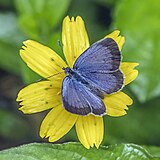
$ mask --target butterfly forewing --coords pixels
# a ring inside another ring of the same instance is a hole
[[[66,110],[72,113],[80,115],[87,115],[89,114],[100,115],[98,116],[103,115],[106,113],[106,109],[104,104],[102,100],[98,96],[93,93],[84,85],[72,77],[67,76],[63,81],[62,94],[63,105]]]
[[[121,55],[118,46],[114,40],[110,38],[106,38],[95,43],[90,47],[83,53],[80,56],[76,61],[74,65],[74,69],[82,76],[84,77],[87,82],[101,91],[106,94],[109,94],[114,93],[122,89],[124,81],[124,77],[122,73],[119,69],[120,64],[121,60]]]
[[[74,65],[73,69],[80,71],[90,71],[95,72],[93,71],[99,72],[103,72],[107,73],[112,72],[118,69],[120,65],[121,57],[120,50],[119,52],[118,46],[114,40],[110,38],[105,38],[93,44],[85,51],[79,56]]]

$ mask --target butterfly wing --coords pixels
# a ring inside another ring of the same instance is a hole
[[[95,88],[96,88],[100,91],[105,94],[111,94],[116,92],[122,89],[123,87],[124,80],[122,72],[119,70],[116,71],[111,73],[92,72],[83,72],[82,71],[81,76],[83,76],[84,79],[85,77],[85,81],[89,83],[89,84]]]
[[[121,56],[120,52],[116,43],[113,39],[109,38],[105,38],[95,43],[83,53],[80,56],[76,61],[74,65],[74,69],[83,77],[84,77],[87,82],[92,86],[98,89],[102,92],[108,94],[110,94],[118,91],[123,88],[124,78],[122,73],[119,69],[120,64],[121,60]]]
[[[110,38],[105,38],[93,44],[85,51],[79,56],[74,65],[73,69],[81,71],[90,71],[95,72],[93,71],[99,72],[103,72],[107,73],[112,72],[118,69],[120,65],[121,57],[121,55],[118,46],[114,40]]]
[[[62,99],[64,108],[68,111],[74,114],[83,115],[93,114],[96,115],[103,115],[106,113],[106,109],[104,104],[102,100],[95,94],[90,91],[86,86],[69,76],[68,76],[63,80],[62,89]]]

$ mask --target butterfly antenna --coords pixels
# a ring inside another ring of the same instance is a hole
[[[52,77],[56,76],[56,75],[64,73],[64,70],[63,72],[59,72],[50,76],[43,78],[40,79],[35,82],[39,82],[43,80],[47,80]]]

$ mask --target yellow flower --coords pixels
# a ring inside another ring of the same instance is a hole
[[[93,147],[94,145],[98,148],[102,141],[104,133],[104,126],[103,117],[91,115],[83,116],[73,114],[65,110],[63,106],[62,107],[61,92],[62,82],[66,73],[58,74],[56,73],[62,72],[62,68],[67,66],[65,62],[59,55],[49,48],[39,43],[32,40],[28,40],[24,42],[24,45],[20,51],[20,54],[22,58],[31,69],[38,74],[43,77],[49,77],[48,80],[34,83],[22,89],[19,93],[17,99],[22,107],[19,108],[23,113],[28,114],[40,112],[49,109],[51,109],[43,121],[40,128],[40,136],[43,138],[49,138],[49,142],[53,142],[58,140],[62,137],[75,125],[77,134],[80,141],[83,145],[87,148]],[[68,16],[63,20],[62,37],[63,49],[65,57],[69,67],[72,67],[77,57],[84,51],[89,47],[89,41],[87,33],[85,27],[84,22],[81,17],[71,18],[71,20]],[[107,110],[107,115],[114,116],[122,116],[126,114],[127,106],[132,104],[132,99],[122,91],[116,93],[111,95],[106,95],[103,101],[105,103]],[[134,69],[138,64],[137,63],[121,62],[120,68],[123,73],[125,77],[124,81],[125,85],[126,85],[135,79],[138,75],[138,71]],[[124,37],[120,36],[120,31],[117,30],[106,36],[111,38],[115,40],[121,50],[125,40]],[[55,76],[50,76],[55,74]]]

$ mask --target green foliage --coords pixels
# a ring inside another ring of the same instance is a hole
[[[14,140],[25,139],[23,138],[27,137],[27,135],[29,131],[29,127],[27,123],[22,118],[20,119],[18,115],[13,114],[13,113],[6,110],[0,109],[0,136],[7,139]]]
[[[96,159],[107,160],[105,159],[113,160],[117,159],[122,160],[149,160],[153,159],[154,160],[154,155],[150,155],[145,149],[137,145],[131,144],[125,144],[115,145],[107,147],[101,147],[98,151],[95,147],[89,150],[86,149],[81,145],[77,143],[68,143],[59,145],[47,144],[42,144],[34,143],[32,144],[24,145],[17,148],[14,148],[0,152],[0,159],[3,160],[9,159],[16,160],[27,160],[31,159],[38,160],[46,159],[47,160],[51,160],[55,159],[62,160],[66,159],[67,160],[83,159],[88,160],[98,160]]]
[[[17,10],[19,11],[19,19],[21,27],[25,33],[26,32],[29,36],[29,37],[34,39],[37,40],[43,40],[43,42],[48,42],[49,40],[50,35],[58,24],[63,18],[66,11],[67,10],[70,3],[70,0],[58,0],[60,1],[54,0],[16,0],[15,2]]]
[[[68,13],[70,17],[74,16],[75,17],[79,15],[79,16],[83,17],[84,20],[86,25],[87,30],[91,43],[93,43],[98,40],[104,37],[107,32],[108,27],[106,24],[104,27],[104,21],[106,21],[108,16],[105,12],[101,13],[101,8],[98,7],[97,3],[92,0],[84,0],[78,1],[80,0],[74,0],[71,4],[70,10],[68,12],[70,13]],[[88,6],[89,8],[89,13],[88,10]]]
[[[125,116],[116,118],[110,117],[109,116],[105,117],[105,124],[106,128],[105,141],[104,139],[105,144],[111,143],[110,144],[125,142],[124,143],[130,142],[134,143],[141,144],[159,145],[160,139],[160,133],[159,124],[158,122],[160,121],[159,110],[160,99],[158,98],[148,102],[144,103],[143,105],[138,103],[139,102],[135,102],[135,104],[129,108],[128,114]]]
[[[160,155],[160,148],[155,146],[144,146],[142,147],[149,151],[150,154],[153,155],[155,156],[153,157],[157,157],[157,160],[159,159]]]
[[[13,3],[15,2],[8,0],[0,0],[0,3],[1,7],[5,7],[3,8],[7,7],[5,8],[9,7],[12,8],[13,7]]]
[[[131,61],[140,63],[139,69],[139,75],[136,81],[132,83],[129,92],[134,101],[134,105],[130,107],[127,116],[115,118],[105,116],[105,129],[106,131],[103,142],[105,145],[118,143],[117,145],[106,147],[102,147],[98,150],[94,148],[90,150],[87,150],[79,144],[73,143],[60,145],[44,144],[30,144],[0,152],[0,159],[22,159],[64,159],[64,157],[67,159],[106,159],[152,159],[152,155],[155,157],[160,157],[160,151],[159,147],[147,146],[145,145],[160,145],[160,129],[159,124],[160,118],[159,114],[160,94],[160,62],[160,45],[159,36],[160,20],[159,22],[160,8],[159,1],[153,0],[140,1],[134,0],[80,0],[17,0],[10,2],[10,0],[0,0],[0,6],[2,10],[0,16],[0,68],[6,71],[20,76],[25,83],[30,83],[41,78],[35,73],[29,69],[19,56],[19,50],[22,46],[22,42],[27,39],[33,39],[54,49],[59,55],[63,57],[63,52],[56,41],[61,40],[61,26],[63,18],[68,14],[70,17],[79,15],[83,17],[88,31],[91,43],[92,43],[102,38],[114,28],[119,29],[126,38],[126,42],[122,51],[123,55],[123,61]],[[5,111],[0,109],[0,138],[4,138],[10,140],[15,140],[22,139],[28,135],[28,123],[18,116],[10,111]],[[60,142],[77,140],[74,128],[71,133],[64,137]],[[37,129],[33,135],[37,135],[42,117],[38,117],[39,121],[35,119],[30,118],[31,123],[37,124]],[[119,144],[128,142],[140,144],[144,144],[149,153],[139,146],[128,144]],[[8,9],[6,12],[2,13],[6,8]]]
[[[117,4],[114,4],[118,2],[118,1],[119,0],[93,0],[98,4],[99,4],[103,6],[110,7]]]
[[[115,27],[121,30],[123,35],[125,35],[126,39],[126,43],[123,50],[124,56],[125,61],[133,61],[140,63],[140,65],[138,69],[140,74],[137,79],[131,86],[132,91],[136,94],[138,99],[142,102],[148,101],[149,100],[160,95],[160,66],[160,43],[159,39],[160,33],[159,31],[160,25],[159,17],[160,13],[160,8],[159,1],[153,0],[142,1],[130,0],[131,1],[125,0],[121,0],[118,4],[115,9],[114,19],[114,23]]]
[[[20,74],[20,58],[18,52],[20,43],[21,43],[24,38],[24,36],[22,32],[20,32],[20,31],[17,24],[17,17],[12,13],[6,13],[4,14],[0,13],[0,27],[1,25],[0,34],[0,67],[9,72],[15,73],[16,74]]]

